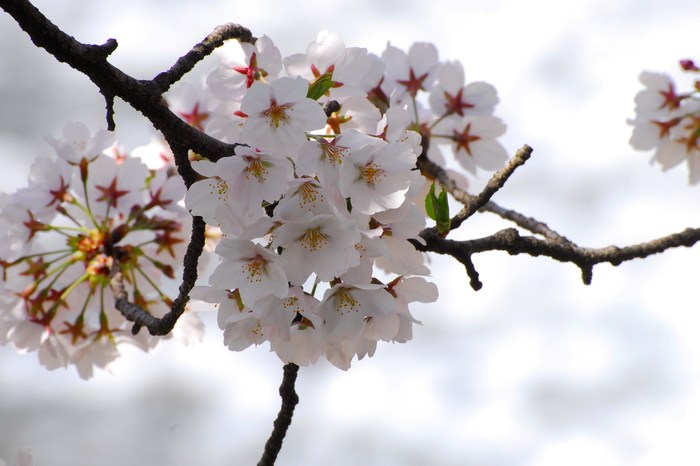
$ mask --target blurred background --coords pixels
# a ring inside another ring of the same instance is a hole
[[[343,372],[326,363],[300,370],[297,388],[301,400],[277,464],[284,465],[484,465],[695,465],[700,454],[700,312],[697,296],[700,248],[694,247],[620,265],[595,267],[592,286],[583,286],[578,269],[543,258],[487,253],[473,258],[485,287],[474,293],[457,261],[434,256],[432,269],[441,294],[437,303],[413,308],[421,323],[409,344],[380,346],[376,355]],[[533,157],[493,199],[498,203],[543,221],[582,246],[630,245],[700,224],[697,187],[688,187],[685,165],[664,174],[628,145],[640,70],[670,72],[686,90],[691,84],[678,70],[678,58],[700,58],[697,42],[700,2],[692,0],[452,1],[260,1],[43,0],[34,2],[51,20],[82,42],[101,43],[114,36],[120,45],[109,61],[135,77],[147,79],[164,70],[221,22],[239,22],[258,35],[269,34],[285,55],[303,51],[321,29],[337,30],[348,46],[362,46],[379,55],[390,42],[406,50],[413,41],[431,41],[439,48],[441,59],[462,60],[467,81],[484,80],[496,86],[501,100],[496,112],[509,126],[502,142],[511,154],[525,142],[534,148]],[[30,449],[36,466],[249,465],[257,462],[278,410],[282,363],[264,346],[237,354],[227,350],[211,315],[205,342],[190,348],[168,341],[154,353],[127,352],[110,373],[101,372],[85,383],[73,369],[48,372],[39,365],[35,354],[20,356],[10,347],[0,347],[0,458],[12,465],[18,450]],[[60,134],[66,122],[81,121],[94,129],[104,125],[104,102],[91,81],[35,47],[7,14],[0,13],[0,189],[10,192],[24,184],[32,158],[51,152],[43,137]],[[116,110],[118,137],[129,148],[150,142],[150,123],[121,103]],[[508,225],[489,214],[479,214],[462,227],[459,238],[481,237]],[[475,192],[489,177],[484,173],[471,183]]]

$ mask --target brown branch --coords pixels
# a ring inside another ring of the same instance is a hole
[[[282,404],[277,417],[273,425],[273,430],[265,446],[264,452],[257,466],[273,466],[280,451],[287,431],[291,423],[294,410],[299,401],[299,398],[294,387],[298,372],[299,366],[293,363],[287,363],[283,369],[284,373],[283,378],[279,391],[282,400]]]
[[[496,172],[491,178],[483,190],[476,196],[470,198],[463,209],[451,219],[451,228],[456,229],[467,219],[485,205],[498,190],[502,188],[509,178],[517,168],[523,165],[530,157],[533,149],[526,144],[518,150],[513,158],[511,158],[504,168]]]
[[[81,43],[58,28],[27,0],[0,0],[0,7],[12,16],[22,29],[27,33],[34,44],[44,49],[59,61],[65,63],[84,74],[97,86],[108,102],[115,97],[121,98],[141,113],[169,140],[187,141],[188,148],[213,161],[234,154],[238,144],[229,144],[219,141],[189,125],[168,109],[161,96],[165,90],[161,85],[170,85],[173,78],[188,70],[187,65],[194,66],[196,57],[200,57],[208,48],[204,47],[188,54],[175,64],[174,69],[156,80],[138,80],[128,75],[108,62],[107,57],[116,48],[117,42],[111,38],[103,45],[93,45]]]
[[[456,183],[442,167],[429,160],[426,155],[430,142],[430,138],[424,135],[421,142],[423,150],[417,161],[417,166],[426,177],[439,181],[447,191],[456,200],[466,206],[474,202],[474,196],[458,187]],[[531,217],[528,217],[515,211],[502,207],[490,200],[489,200],[477,209],[481,212],[490,212],[500,216],[533,233],[542,235],[546,238],[554,240],[569,241],[567,238],[552,229],[545,223]],[[530,146],[524,146],[521,151]]]
[[[531,217],[528,217],[516,211],[504,208],[489,200],[480,211],[485,211],[493,213],[507,220],[511,221],[517,225],[533,233],[541,235],[547,239],[561,241],[571,243],[569,239],[552,229],[545,223]]]
[[[700,228],[688,228],[680,232],[646,242],[624,247],[611,246],[600,248],[581,247],[568,241],[542,239],[532,236],[521,236],[515,228],[508,228],[489,236],[472,240],[458,241],[442,238],[427,228],[421,235],[427,244],[423,245],[416,241],[411,241],[418,250],[429,251],[452,256],[466,266],[471,263],[471,255],[491,251],[505,251],[512,255],[523,254],[534,256],[545,256],[561,262],[571,262],[581,269],[583,282],[587,284],[591,284],[593,265],[606,262],[616,266],[626,261],[643,258],[680,246],[691,247],[700,240]],[[473,287],[474,278],[470,272]]]
[[[174,66],[151,81],[136,80],[110,64],[106,59],[117,47],[117,41],[111,38],[102,45],[83,44],[62,31],[27,0],[0,0],[0,7],[12,16],[36,46],[43,48],[60,62],[64,62],[87,76],[94,82],[105,99],[108,129],[114,130],[114,97],[120,97],[141,113],[161,132],[173,151],[178,171],[188,188],[196,181],[197,175],[192,169],[188,157],[190,149],[211,160],[234,154],[238,144],[227,144],[211,137],[184,122],[176,115],[170,111],[162,98],[163,93],[201,60],[228,39],[234,38],[249,42],[254,40],[250,31],[238,25],[228,24],[219,27],[176,62]],[[173,302],[170,312],[160,319],[154,317],[144,310],[128,301],[128,296],[123,286],[121,274],[116,273],[111,283],[117,307],[128,320],[135,322],[134,333],[142,326],[146,326],[153,335],[165,335],[171,330],[182,313],[189,298],[188,294],[197,279],[197,264],[204,245],[204,221],[199,217],[193,217],[192,234],[183,263],[184,273],[178,296]]]
[[[255,39],[250,31],[239,24],[228,23],[216,27],[213,32],[198,44],[193,47],[187,54],[179,58],[175,64],[167,71],[160,73],[152,80],[160,86],[162,92],[166,92],[174,83],[178,81],[196,65],[201,60],[212,53],[217,48],[221,46],[226,40],[235,39],[241,42],[255,43]]]
[[[700,229],[687,229],[682,232],[635,245],[626,247],[611,246],[603,248],[590,248],[580,247],[542,222],[508,209],[503,208],[489,200],[507,181],[512,173],[530,157],[532,149],[526,145],[522,147],[503,169],[494,174],[480,194],[473,196],[458,188],[443,168],[430,161],[424,156],[429,146],[429,138],[424,137],[422,141],[423,151],[418,161],[418,168],[427,176],[440,181],[455,199],[465,204],[464,208],[451,219],[452,229],[458,228],[465,220],[478,211],[490,211],[536,234],[542,235],[544,239],[531,236],[523,236],[514,228],[505,229],[485,238],[463,241],[456,241],[444,238],[438,232],[436,228],[427,228],[419,235],[426,241],[424,245],[416,241],[411,241],[417,250],[449,255],[463,264],[473,289],[478,290],[483,286],[472,260],[473,254],[496,250],[505,251],[512,255],[525,253],[534,256],[546,256],[561,262],[572,262],[582,271],[582,279],[585,284],[591,284],[594,265],[605,261],[615,265],[629,260],[646,257],[675,247],[684,246],[690,247],[700,240]]]
[[[146,327],[151,335],[166,335],[171,331],[182,314],[189,299],[189,294],[198,277],[197,269],[198,261],[203,249],[205,240],[205,223],[201,217],[192,217],[192,235],[186,251],[183,263],[184,268],[182,282],[179,288],[179,295],[172,303],[170,311],[161,318],[157,318],[142,308],[130,302],[123,281],[123,277],[119,269],[119,265],[116,259],[112,267],[110,285],[115,298],[115,308],[120,311],[125,318],[134,323],[132,334],[138,333],[141,327]]]

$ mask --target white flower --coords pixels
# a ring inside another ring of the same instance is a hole
[[[487,115],[492,114],[498,101],[496,90],[492,85],[484,82],[474,82],[464,86],[464,71],[460,62],[448,62],[443,65],[438,74],[438,84],[432,88],[430,95],[430,104],[432,109],[438,117],[445,115],[463,116],[468,115]]]
[[[69,163],[77,165],[84,159],[89,162],[97,158],[100,154],[114,143],[115,138],[114,133],[103,130],[99,130],[95,133],[91,134],[87,127],[81,123],[72,123],[65,126],[63,132],[63,136],[60,140],[50,136],[45,139],[55,150],[57,154]]]
[[[234,143],[240,142],[240,136],[243,125],[246,119],[244,114],[240,111],[240,102],[222,102],[217,105],[212,106],[210,117],[206,120],[205,132],[225,142]]]
[[[208,99],[207,98],[208,94],[203,92],[188,82],[181,82],[172,87],[166,98],[171,110],[183,120],[191,126],[201,131],[203,131],[210,116]]]
[[[278,205],[274,211],[274,216],[285,221],[290,221],[297,220],[310,215],[333,214],[344,208],[345,199],[332,199],[332,193],[330,193],[314,178],[304,176],[293,180],[289,184],[288,190],[284,197],[280,200]]]
[[[239,101],[243,96],[246,89],[251,87],[254,82],[262,80],[271,81],[276,79],[282,67],[282,60],[279,50],[268,36],[264,35],[257,39],[255,45],[233,41],[216,51],[222,64],[209,74],[206,81],[212,93],[218,98],[224,101]]]
[[[637,114],[648,113],[666,113],[679,107],[681,100],[676,92],[674,83],[668,75],[650,72],[644,72],[640,73],[639,80],[646,88],[641,91],[639,91],[635,97],[635,111]]]
[[[283,247],[282,257],[288,260],[287,274],[290,282],[295,285],[302,285],[312,273],[316,273],[320,280],[329,281],[341,275],[349,268],[359,264],[359,254],[353,246],[361,241],[361,234],[353,228],[352,223],[347,219],[333,215],[320,215],[284,223],[274,233],[273,247]]]
[[[246,314],[239,320],[228,322],[224,329],[224,342],[231,351],[241,351],[252,345],[258,345],[267,340],[262,328],[260,319],[252,314]]]
[[[232,238],[223,238],[217,247],[215,252],[221,256],[223,260],[212,274],[209,280],[210,284],[218,289],[229,290],[238,289],[243,303],[249,307],[254,307],[259,300],[270,295],[285,298],[288,293],[288,282],[285,268],[287,261],[277,254],[251,241]]]
[[[328,186],[336,184],[341,165],[343,161],[350,153],[349,148],[340,144],[340,139],[336,138],[330,141],[323,139],[318,141],[314,140],[306,142],[300,152],[297,162],[297,172],[302,175],[316,175],[321,183]]]
[[[387,96],[394,92],[392,99],[399,103],[404,102],[407,97],[415,98],[420,90],[429,91],[433,85],[439,69],[437,50],[433,44],[416,42],[410,48],[408,54],[402,50],[389,45],[381,56],[386,65],[385,79],[380,86]]]
[[[394,298],[380,285],[369,284],[365,285],[350,285],[339,283],[326,291],[317,312],[324,320],[324,332],[328,340],[332,342],[339,342],[353,339],[361,332],[365,318],[393,314],[398,310]]]
[[[119,358],[120,354],[116,343],[106,336],[101,336],[78,349],[72,356],[72,361],[78,371],[81,378],[87,380],[93,376],[95,367],[108,370],[109,364]]]
[[[416,157],[410,144],[400,143],[393,143],[389,144],[378,140],[375,144],[369,144],[361,149],[352,152],[350,157],[340,172],[339,184],[340,192],[351,199],[353,211],[369,215],[385,210],[397,208],[403,203],[411,181],[411,170],[415,167]]]
[[[452,123],[446,122],[435,127],[434,132],[439,134],[443,131],[447,130],[455,157],[462,166],[471,173],[475,173],[477,168],[492,171],[502,168],[508,159],[508,155],[505,149],[496,139],[505,132],[506,126],[500,119],[492,116],[475,117],[466,116]]]
[[[255,307],[260,316],[263,330],[270,341],[289,341],[294,327],[308,327],[320,328],[322,323],[315,312],[319,302],[316,298],[305,292],[302,287],[294,286],[288,289],[289,293],[285,298],[281,299],[277,297],[270,296],[258,302]]]
[[[181,204],[187,190],[182,178],[176,175],[169,175],[167,170],[157,170],[155,174],[148,184],[148,192],[149,196],[148,205],[156,206],[179,215],[185,215],[188,213]]]
[[[229,321],[241,320],[241,315],[250,311],[250,309],[246,309],[240,299],[239,293],[235,291],[221,290],[208,286],[196,286],[191,290],[190,295],[192,306],[196,312],[201,312],[205,310],[211,310],[211,308],[205,307],[201,307],[201,303],[213,304],[217,310],[217,323],[219,328],[223,330]]]
[[[664,171],[687,161],[689,170],[689,184],[696,184],[700,182],[700,101],[691,94],[677,94],[673,81],[665,74],[643,72],[640,76],[640,80],[646,87],[635,96],[635,106],[636,118],[628,121],[634,128],[629,142],[636,150],[649,150],[656,149],[652,161],[659,163]]]
[[[102,154],[94,160],[88,167],[89,172],[88,179],[88,190],[89,204],[98,203],[103,205],[103,210],[98,213],[107,217],[111,214],[128,213],[133,206],[144,203],[146,179],[150,176],[147,167],[138,158],[128,157],[120,163],[111,157]]]
[[[375,134],[379,133],[378,126],[381,119],[381,115],[377,107],[370,102],[365,95],[360,96],[350,96],[335,99],[340,105],[340,109],[327,118],[327,127],[330,133],[341,134],[341,132],[353,129],[360,131],[366,134]]]
[[[159,170],[163,168],[174,167],[175,165],[174,155],[170,149],[163,140],[155,138],[148,144],[134,148],[131,152],[131,156],[139,159],[146,164],[149,170]]]
[[[4,229],[0,256],[5,272],[0,290],[0,340],[13,343],[19,350],[37,352],[41,363],[51,369],[74,364],[82,378],[93,375],[93,367],[106,368],[119,354],[118,345],[128,342],[148,351],[158,341],[144,332],[136,336],[132,335],[126,320],[115,308],[113,294],[108,290],[113,267],[117,265],[125,278],[124,283],[133,302],[154,315],[162,315],[171,302],[159,289],[163,278],[174,279],[177,261],[185,241],[180,233],[187,220],[177,221],[173,217],[183,212],[171,209],[179,203],[183,190],[181,179],[168,182],[167,167],[150,172],[140,160],[125,153],[116,158],[101,153],[89,161],[84,152],[77,163],[69,165],[60,160],[49,162],[40,160],[41,166],[34,166],[30,179],[32,186],[11,196],[0,195],[0,227],[9,221],[18,227]],[[40,213],[47,202],[54,211],[43,223],[32,212]],[[33,201],[41,203],[31,208],[23,205]],[[17,248],[20,238],[25,244],[24,248]]]
[[[73,168],[62,160],[39,157],[32,164],[29,177],[29,187],[18,190],[14,195],[14,201],[18,202],[21,206],[31,211],[34,217],[45,222],[50,222],[56,214],[56,208],[62,203],[71,199],[70,189],[74,172]]]
[[[326,115],[318,103],[306,97],[309,83],[304,79],[299,77],[295,79],[289,78],[281,78],[268,84],[260,82],[255,82],[244,97],[241,106],[241,111],[248,116],[243,125],[241,136],[243,141],[254,147],[265,148],[277,153],[295,158],[300,147],[307,139],[304,131],[321,130],[326,124]]]
[[[326,30],[318,33],[316,41],[311,43],[307,48],[306,53],[292,55],[284,59],[285,67],[290,76],[301,76],[310,81],[314,80],[327,73],[331,75],[334,84],[329,90],[331,98],[336,98],[346,95],[357,94],[358,89],[349,89],[349,87],[359,87],[372,65],[372,60],[368,58],[366,49],[356,48],[346,48],[338,34]]]
[[[194,170],[209,178],[196,182],[189,188],[186,199],[186,206],[195,215],[201,215],[208,223],[226,229],[226,225],[230,225],[234,231],[238,231],[264,213],[261,206],[263,201],[274,203],[287,189],[287,185],[292,176],[292,166],[288,160],[280,156],[247,148],[240,148],[238,155],[220,159],[215,163],[204,161],[193,162]]]

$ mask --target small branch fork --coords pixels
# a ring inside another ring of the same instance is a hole
[[[158,75],[152,80],[137,80],[109,63],[106,58],[117,48],[117,41],[109,38],[104,45],[83,44],[61,30],[27,0],[0,0],[0,7],[13,17],[22,29],[28,34],[35,45],[44,49],[59,61],[66,63],[92,80],[106,99],[108,127],[114,130],[113,101],[115,97],[121,98],[143,114],[164,136],[167,141],[187,141],[188,148],[213,161],[234,154],[238,144],[228,144],[211,137],[189,125],[168,109],[161,95],[198,62],[228,39],[239,39],[248,43],[254,41],[251,32],[239,25],[229,23],[218,27],[211,34],[175,63],[171,69]]]
[[[680,232],[646,242],[626,247],[611,246],[600,248],[588,248],[579,246],[541,222],[511,210],[505,209],[490,201],[491,197],[504,186],[511,175],[531,157],[532,149],[526,145],[521,148],[502,170],[495,173],[478,196],[472,196],[460,189],[442,168],[425,158],[419,158],[418,166],[424,174],[441,182],[454,198],[465,204],[464,208],[451,219],[451,230],[456,229],[468,218],[478,211],[488,211],[496,214],[531,232],[544,237],[522,236],[516,228],[504,229],[486,237],[472,240],[457,241],[442,237],[434,227],[424,229],[420,234],[425,244],[411,239],[412,244],[421,251],[450,255],[463,264],[473,290],[479,290],[483,285],[472,261],[472,254],[498,250],[507,252],[511,255],[526,254],[533,256],[545,256],[561,262],[571,262],[581,269],[583,284],[591,284],[594,265],[605,262],[616,266],[628,260],[636,259],[663,252],[668,249],[682,246],[691,247],[700,240],[700,228],[688,228]],[[427,146],[423,143],[424,154]]]

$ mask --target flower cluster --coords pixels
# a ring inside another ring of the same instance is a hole
[[[0,199],[1,224],[0,259],[3,280],[0,285],[0,343],[12,343],[19,351],[37,351],[41,363],[50,369],[75,365],[82,378],[90,378],[95,366],[104,368],[119,356],[119,344],[130,343],[146,351],[154,347],[158,340],[144,332],[132,336],[127,320],[115,309],[109,282],[116,271],[121,271],[134,302],[157,317],[168,311],[170,301],[161,289],[161,279],[173,279],[187,239],[189,217],[181,204],[186,190],[181,178],[174,176],[158,150],[140,149],[149,156],[144,160],[124,152],[114,145],[114,135],[103,130],[92,134],[83,124],[69,124],[60,138],[47,138],[59,158],[38,158],[31,167],[29,186],[11,194],[2,193]]]
[[[372,356],[379,340],[405,342],[411,338],[414,320],[408,304],[437,300],[437,287],[425,279],[429,272],[423,257],[408,240],[420,240],[419,233],[425,226],[424,198],[428,183],[415,166],[422,149],[421,137],[431,138],[430,151],[425,155],[438,163],[444,162],[439,145],[450,145],[458,161],[467,171],[499,169],[507,159],[506,151],[495,139],[505,131],[504,123],[492,115],[497,99],[495,88],[483,82],[465,84],[463,67],[457,62],[440,62],[434,45],[416,42],[407,53],[390,45],[379,58],[358,47],[346,47],[337,34],[323,31],[304,53],[283,57],[270,38],[263,36],[253,44],[237,44],[219,55],[220,63],[208,76],[201,92],[188,85],[168,97],[172,107],[184,120],[225,141],[244,143],[235,156],[192,164],[203,179],[190,186],[185,203],[191,213],[220,228],[223,236],[215,251],[221,260],[206,286],[194,288],[192,297],[218,306],[218,321],[229,349],[238,350],[267,341],[281,360],[307,366],[322,357],[346,370],[354,357]]]
[[[127,153],[114,144],[114,135],[103,130],[92,134],[83,124],[68,124],[61,138],[47,138],[59,158],[40,158],[32,165],[28,186],[12,194],[0,194],[0,266],[4,277],[0,285],[0,343],[11,343],[20,351],[38,351],[40,362],[49,368],[75,365],[83,378],[91,377],[94,367],[104,368],[119,356],[119,344],[130,343],[148,351],[157,341],[145,332],[133,335],[125,318],[116,310],[113,289],[125,288],[132,302],[155,316],[162,316],[172,304],[163,288],[174,278],[185,249],[192,214],[203,217],[209,227],[221,230],[215,251],[220,260],[205,286],[194,287],[190,297],[216,306],[226,346],[235,351],[267,341],[282,361],[308,366],[322,357],[346,370],[354,357],[372,356],[378,341],[406,342],[416,321],[408,309],[411,303],[437,300],[437,287],[426,279],[430,272],[423,257],[408,240],[418,241],[426,223],[424,200],[430,184],[416,167],[419,155],[444,165],[443,148],[450,146],[458,162],[468,171],[499,169],[508,157],[496,139],[506,128],[492,113],[497,102],[496,89],[483,82],[465,83],[464,70],[458,62],[440,62],[434,45],[416,42],[407,53],[390,45],[380,57],[356,47],[346,47],[335,33],[321,32],[304,53],[284,57],[266,35],[251,44],[230,43],[220,51],[218,64],[201,87],[182,83],[167,96],[172,111],[194,127],[224,141],[239,144],[235,155],[212,162],[193,155],[192,167],[201,177],[187,190],[174,172],[167,150],[152,145]],[[185,325],[197,335],[201,324],[191,312],[184,315],[175,330]]]
[[[686,161],[689,168],[689,184],[696,184],[700,182],[700,80],[694,80],[694,90],[687,92],[679,93],[673,80],[667,74],[644,72],[640,76],[640,81],[646,87],[635,96],[635,118],[629,121],[634,127],[630,143],[637,150],[656,150],[652,160],[658,162],[664,171]],[[681,60],[680,65],[685,72],[698,74],[700,70],[692,60]]]

